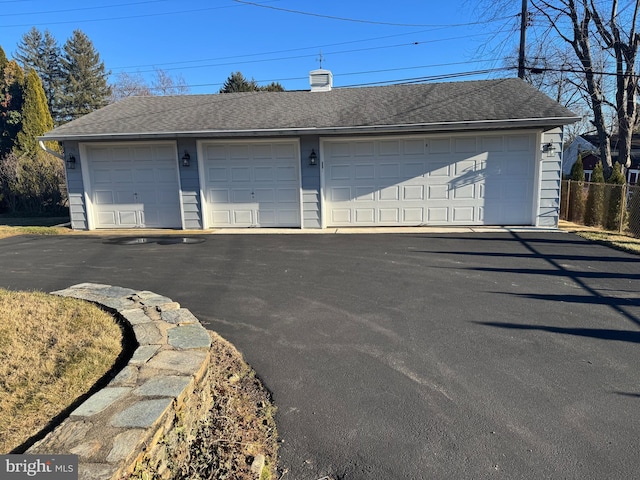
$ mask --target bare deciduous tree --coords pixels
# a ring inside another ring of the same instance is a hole
[[[619,162],[628,167],[630,163],[630,152],[632,131],[638,117],[636,101],[638,85],[636,66],[640,36],[637,31],[638,14],[640,9],[640,0],[631,0],[620,9],[619,0],[530,0],[530,7],[535,20],[533,27],[541,32],[531,50],[540,52],[540,58],[544,60],[537,72],[556,72],[558,76],[552,85],[544,85],[544,91],[556,97],[554,89],[572,86],[585,92],[584,98],[601,145],[600,156],[606,170],[610,172],[612,165],[610,139],[612,133],[618,133]],[[485,0],[483,6],[484,16],[498,18],[506,11],[517,11],[521,3],[514,0]],[[562,51],[566,51],[568,46],[574,59],[563,58]],[[611,109],[616,115],[612,125],[608,113]]]

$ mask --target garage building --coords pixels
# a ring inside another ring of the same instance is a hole
[[[130,97],[61,126],[41,138],[63,142],[72,224],[73,229],[156,228],[188,229],[280,227],[310,229],[334,227],[487,225],[557,227],[559,211],[563,127],[579,117],[521,80],[513,79],[353,88],[333,88],[331,71],[317,70],[310,73],[311,90],[200,95]]]

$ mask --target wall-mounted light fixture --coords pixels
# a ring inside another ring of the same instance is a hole
[[[543,152],[547,154],[545,155],[548,157],[552,157],[555,155],[556,151],[555,145],[553,143],[549,142],[543,146]]]
[[[190,165],[190,156],[188,152],[186,150],[185,152],[181,159],[182,161],[182,165],[185,167],[189,167]]]
[[[317,161],[318,157],[315,151],[315,149],[312,149],[312,151],[310,155],[309,156],[309,165],[313,166],[317,165]]]
[[[68,169],[75,169],[76,161],[75,155],[71,153],[67,158],[66,162],[67,168]]]

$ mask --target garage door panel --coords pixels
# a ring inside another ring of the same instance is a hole
[[[352,190],[355,192],[355,196],[354,200],[360,202],[369,202],[375,199],[376,188],[372,186],[357,186]]]
[[[283,189],[281,188],[277,190],[277,202],[283,204],[293,204],[297,205],[299,202],[299,193],[297,189]]]
[[[355,165],[354,178],[357,180],[363,179],[370,180],[375,178],[375,168],[373,164],[358,164],[360,165]]]
[[[343,209],[338,208],[331,210],[331,225],[348,225],[352,223],[351,217],[352,217],[351,213],[351,209]]]
[[[211,215],[214,222],[218,225],[224,225],[228,226],[232,225],[232,219],[231,221],[232,212],[229,210],[212,210]]]
[[[351,177],[351,167],[348,165],[331,165],[329,172],[329,176],[331,180],[349,180]]]
[[[107,175],[105,175],[101,181],[103,181],[106,183],[116,184],[117,185],[125,183],[133,183],[135,180],[134,175],[135,175],[131,168],[124,169],[118,168],[113,170]]]
[[[453,213],[452,218],[453,222],[459,223],[462,222],[474,222],[474,207],[457,207],[453,206],[455,207],[451,207]]]
[[[457,185],[452,188],[453,193],[452,198],[457,200],[462,199],[474,199],[476,191],[474,184],[464,184],[460,185]]]
[[[375,220],[375,209],[371,208],[355,208],[355,220],[356,224],[372,224]]]
[[[525,160],[521,159],[512,159],[506,162],[506,171],[508,175],[518,175],[527,176],[529,169],[529,165]]]
[[[94,191],[94,202],[99,205],[109,205],[114,204],[114,192],[110,190],[106,191],[101,191],[97,190],[99,191]]]
[[[248,208],[237,207],[233,211],[234,224],[240,226],[248,226],[254,224],[254,207],[252,206]]]
[[[372,217],[371,225],[469,224],[531,224],[533,216],[531,207],[535,174],[535,134],[495,134],[460,136],[373,141],[375,154],[365,162],[355,155],[357,141],[327,141],[323,144],[324,162],[325,217],[327,225],[365,225]],[[505,202],[513,203],[507,210],[502,207]],[[378,213],[364,215],[371,210]]]
[[[228,148],[229,156],[232,160],[248,160],[251,158],[249,152],[249,145],[239,144],[229,144],[227,148]]]
[[[449,199],[449,186],[445,184],[446,185],[428,185],[428,200],[434,200]]]
[[[407,163],[402,165],[403,178],[409,180],[417,177],[421,177],[425,175],[428,171],[426,167],[424,162],[413,162],[411,163]]]
[[[89,179],[89,188],[91,200],[91,214],[97,228],[129,228],[133,227],[176,228],[181,226],[177,164],[174,143],[165,145],[119,145],[106,147],[87,145],[86,150]]]
[[[207,217],[206,225],[210,227],[293,226],[300,226],[300,189],[299,160],[297,156],[297,144],[293,142],[250,142],[246,144],[231,142],[203,143],[201,150],[204,154],[203,169],[207,173],[203,181],[209,194],[205,196],[205,213]],[[220,214],[221,209],[228,214]]]
[[[253,193],[254,200],[259,203],[274,203],[276,199],[276,193],[273,188],[267,189],[262,189],[256,188]]]
[[[230,191],[227,189],[208,189],[206,198],[208,203],[230,203]]]
[[[248,167],[231,167],[231,182],[236,183],[245,182],[249,182],[252,180],[251,169]]]
[[[280,181],[287,182],[298,182],[298,177],[297,168],[290,166],[283,166],[279,167],[278,166],[276,179],[280,182]]]
[[[402,208],[403,216],[402,218],[405,223],[409,223],[413,224],[417,223],[420,224],[424,222],[424,208]]]
[[[448,218],[448,207],[428,207],[427,210],[427,216],[428,222],[435,223],[447,223],[449,219]]]
[[[380,164],[378,178],[383,179],[391,179],[397,181],[399,177],[400,172],[400,168],[399,164]]]
[[[384,223],[397,223],[400,219],[400,208],[379,208],[379,222]]]
[[[379,192],[379,199],[382,201],[397,201],[400,199],[399,190],[399,186],[392,186],[390,187],[382,188]]]
[[[425,187],[422,185],[406,185],[402,187],[403,194],[402,199],[406,201],[422,201],[426,198],[424,197]]]
[[[112,211],[107,211],[109,212],[99,212],[98,215],[98,220],[101,225],[115,227],[116,225],[116,213]]]
[[[332,187],[330,190],[330,197],[333,202],[343,202],[351,200],[351,187]]]
[[[260,182],[264,181],[265,182],[273,182],[276,177],[275,172],[273,167],[267,166],[260,167],[254,167],[254,177],[255,181]]]

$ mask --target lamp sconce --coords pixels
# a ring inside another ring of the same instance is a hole
[[[550,142],[543,145],[543,152],[547,154],[546,155],[547,157],[551,157],[555,156],[556,152],[556,149],[554,144]]]
[[[75,169],[76,163],[76,159],[74,154],[72,152],[67,158],[66,163],[67,169]]]
[[[186,150],[185,152],[181,159],[182,161],[182,165],[185,167],[189,167],[190,165],[190,156],[188,152]]]
[[[312,149],[312,151],[308,158],[309,158],[309,165],[313,166],[317,165],[317,161],[318,157],[315,151],[315,149]]]

